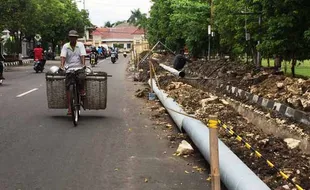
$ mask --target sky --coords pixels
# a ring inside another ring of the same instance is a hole
[[[131,9],[132,10],[140,8],[141,12],[144,13],[148,13],[151,7],[152,3],[148,0],[85,0],[85,8],[89,11],[90,15],[90,19],[93,24],[99,26],[104,26],[105,22],[109,21],[113,23],[117,21],[126,20],[130,17],[131,13]],[[79,9],[83,9],[83,0],[76,0]]]

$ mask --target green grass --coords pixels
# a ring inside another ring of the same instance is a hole
[[[310,60],[305,60],[304,62],[300,62],[298,61],[296,66],[295,69],[295,73],[297,76],[310,77]],[[290,70],[291,64],[287,62],[286,64],[287,66],[287,73],[285,74],[291,75],[291,68]],[[268,66],[267,61],[267,59],[263,59],[262,61],[262,65],[265,67],[267,67]],[[270,59],[270,66],[273,67],[274,65],[274,60],[272,59]],[[282,66],[281,70],[285,72],[284,70],[285,66],[285,62],[282,62]]]

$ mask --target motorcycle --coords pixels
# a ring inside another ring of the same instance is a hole
[[[127,53],[125,52],[124,51],[123,55],[126,59],[127,56]]]
[[[97,65],[96,60],[96,54],[92,52],[90,55],[90,63],[93,68],[95,65],[96,63]]]
[[[117,54],[113,53],[111,55],[111,62],[114,64],[116,61],[116,55]]]
[[[46,56],[47,58],[47,60],[55,60],[55,53],[54,52],[48,51]]]
[[[44,68],[44,64],[43,61],[41,61],[37,59],[36,59],[34,63],[34,69],[36,72],[37,74],[40,70],[40,72],[43,72]]]

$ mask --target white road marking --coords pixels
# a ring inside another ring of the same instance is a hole
[[[34,88],[34,89],[28,91],[24,93],[18,95],[15,97],[19,97],[18,98],[28,94],[34,91],[38,90],[38,88]]]

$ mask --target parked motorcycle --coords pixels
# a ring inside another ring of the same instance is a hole
[[[50,51],[48,51],[46,56],[47,60],[55,60],[55,53]]]
[[[43,72],[44,68],[44,62],[45,61],[36,59],[34,63],[34,69],[36,72],[37,74],[40,70],[40,72]]]
[[[27,54],[29,57],[30,58],[34,58],[34,53],[33,49],[29,49]]]
[[[93,51],[90,55],[90,61],[91,67],[94,67],[95,65],[96,63],[97,65],[96,60],[96,55]]]
[[[127,56],[127,53],[125,52],[124,51],[123,55],[126,59]]]
[[[111,55],[111,62],[114,64],[116,61],[116,55],[117,54],[113,53]]]

